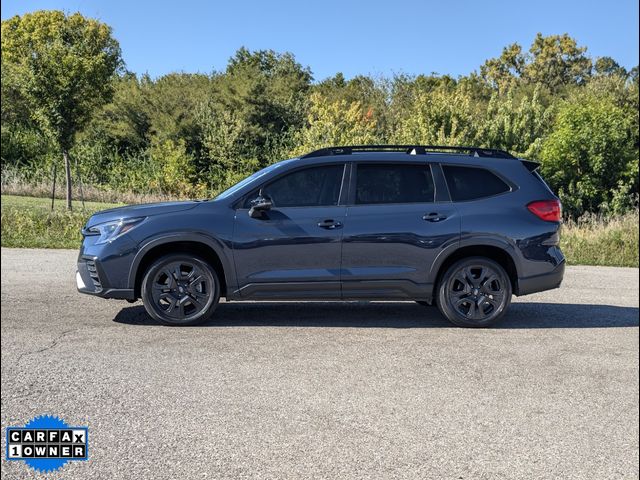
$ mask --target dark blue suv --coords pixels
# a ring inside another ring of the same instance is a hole
[[[229,300],[414,300],[423,305],[437,305],[444,316],[458,326],[484,327],[504,316],[513,295],[524,295],[558,287],[563,279],[565,260],[558,245],[561,222],[561,204],[536,171],[537,163],[516,158],[504,151],[469,147],[385,146],[328,147],[294,159],[282,161],[259,171],[210,200],[137,205],[99,212],[91,217],[84,228],[76,278],[79,292],[133,301],[141,297],[147,312],[155,319],[167,325],[192,325],[209,319],[222,296]]]

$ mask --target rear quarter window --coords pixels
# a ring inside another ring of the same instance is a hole
[[[496,175],[488,170],[483,168],[445,165],[442,166],[449,190],[453,201],[465,201],[489,197],[510,191],[512,188]]]

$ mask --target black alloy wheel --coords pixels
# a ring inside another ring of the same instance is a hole
[[[167,325],[195,325],[208,320],[218,304],[220,292],[219,281],[215,271],[208,263],[201,258],[184,254],[172,254],[160,258],[149,267],[142,282],[142,297],[145,308],[151,317]]]
[[[447,269],[439,284],[438,293],[438,305],[443,315],[455,325],[466,327],[483,327],[493,324],[504,315],[510,303],[512,294],[512,287],[510,279],[503,267],[493,260],[482,257],[471,257],[460,260]]]

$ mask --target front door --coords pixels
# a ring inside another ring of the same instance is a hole
[[[243,298],[340,298],[340,278],[341,244],[346,208],[340,198],[345,170],[345,164],[330,164],[303,168],[282,175],[261,187],[262,195],[271,199],[272,207],[259,218],[252,218],[248,213],[253,199],[258,196],[258,191],[249,194],[236,212],[233,241],[233,251],[239,287],[238,295]]]
[[[425,162],[413,164],[405,163],[386,164],[374,163],[358,163],[356,171],[355,192],[348,207],[343,237],[342,268],[342,289],[344,298],[430,298],[432,285],[428,282],[430,269],[439,252],[452,242],[457,242],[460,234],[460,219],[454,206],[449,202],[435,202],[435,190],[431,166]]]

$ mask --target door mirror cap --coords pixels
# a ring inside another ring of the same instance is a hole
[[[265,195],[260,192],[257,198],[251,201],[251,207],[248,212],[249,216],[252,218],[262,218],[264,213],[272,208],[272,202],[271,198],[267,195]]]

